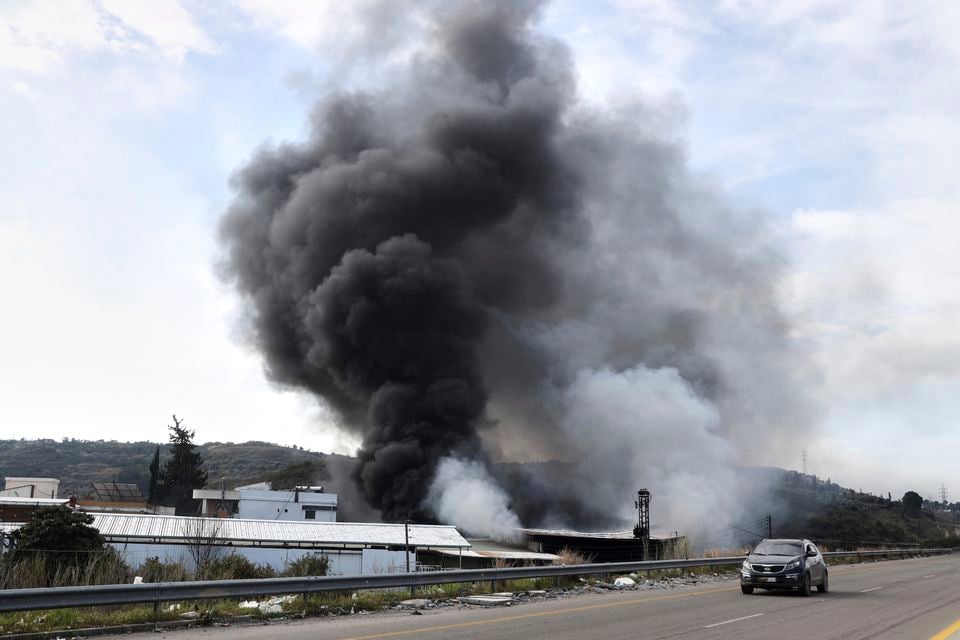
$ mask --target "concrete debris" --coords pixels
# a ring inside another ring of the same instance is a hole
[[[199,617],[199,613],[195,611],[189,611],[179,615],[180,618],[189,619],[194,619]]]
[[[614,586],[620,588],[632,588],[636,586],[636,581],[631,578],[627,577],[617,577],[614,582]]]
[[[428,607],[431,603],[431,601],[427,599],[407,599],[409,600],[404,600],[399,603],[399,608],[416,609],[422,609]]]

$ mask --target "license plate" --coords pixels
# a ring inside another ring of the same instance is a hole
[[[765,577],[761,579],[766,582],[776,582],[778,578],[774,577]]]

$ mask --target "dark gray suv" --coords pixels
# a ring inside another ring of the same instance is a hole
[[[752,594],[755,588],[768,589],[796,589],[804,596],[809,596],[814,585],[821,594],[828,591],[828,569],[821,554],[814,544],[808,540],[784,539],[764,539],[748,556],[741,567],[741,591],[745,594]]]

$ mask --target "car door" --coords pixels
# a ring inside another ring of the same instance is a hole
[[[822,558],[817,548],[811,543],[807,543],[805,547],[805,555],[812,552],[813,556],[806,558],[807,564],[807,569],[810,573],[812,584],[821,584],[825,570]]]

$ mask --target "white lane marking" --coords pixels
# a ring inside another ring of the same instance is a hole
[[[885,587],[879,586],[877,587],[876,587],[860,591],[860,593],[866,593],[882,589]]]
[[[935,577],[936,574],[932,574],[924,576],[923,577],[922,579],[926,579],[930,578]]]
[[[712,624],[704,626],[703,628],[707,629],[727,624],[741,621],[765,615],[764,613],[755,614],[734,619]]]

